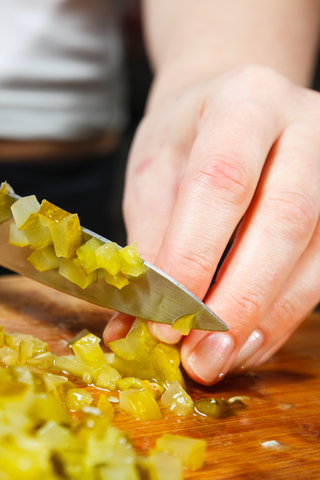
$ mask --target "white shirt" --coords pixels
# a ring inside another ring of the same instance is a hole
[[[77,140],[98,136],[109,129],[122,129],[126,123],[125,92],[122,63],[123,57],[123,44],[112,0],[0,0],[0,138],[28,140],[42,139]]]

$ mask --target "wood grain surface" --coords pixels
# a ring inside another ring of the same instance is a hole
[[[202,387],[188,380],[188,391],[194,400],[203,397],[229,398],[236,395],[245,395],[251,398],[249,405],[232,416],[220,419],[211,419],[199,416],[177,417],[162,408],[164,417],[161,421],[139,422],[124,414],[116,407],[115,426],[128,431],[138,452],[145,454],[154,447],[156,439],[164,433],[168,432],[206,439],[208,443],[204,467],[196,472],[185,472],[185,478],[211,480],[244,479],[248,480],[273,479],[320,479],[320,314],[312,314],[299,328],[284,347],[265,365],[246,375],[227,378],[212,387]],[[12,275],[0,277],[0,322],[6,330],[30,333],[49,343],[50,350],[60,354],[69,353],[65,342],[85,327],[101,337],[106,322],[111,315],[110,311],[88,304],[21,277]],[[89,388],[97,402],[99,391]],[[280,445],[275,446],[265,443],[275,441]]]

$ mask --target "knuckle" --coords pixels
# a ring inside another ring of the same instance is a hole
[[[191,248],[175,250],[170,252],[170,261],[174,264],[177,271],[183,271],[183,282],[192,293],[200,295],[205,294],[213,275],[213,269],[205,248],[199,251],[199,247],[195,248],[191,246],[189,247]]]
[[[308,194],[298,191],[298,189],[291,188],[280,192],[276,192],[269,196],[266,202],[267,213],[274,220],[281,224],[284,235],[290,240],[296,242],[300,242],[309,238],[316,225],[317,217],[315,203]]]
[[[195,191],[200,189],[201,196],[203,194],[203,190],[210,195],[223,197],[227,201],[234,204],[246,204],[252,198],[254,181],[252,171],[246,168],[238,161],[230,157],[222,155],[213,155],[207,157],[202,163],[201,167],[194,176],[192,180]]]

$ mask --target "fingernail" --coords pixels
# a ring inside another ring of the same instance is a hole
[[[150,331],[154,337],[155,337],[161,342],[167,343],[170,344],[174,344],[180,341],[181,337],[181,334],[171,328],[171,326],[164,324],[160,324],[153,322],[148,322],[149,327]]]
[[[259,350],[262,345],[264,341],[264,336],[261,331],[257,329],[258,330],[254,330],[250,336],[240,350],[230,370],[230,371],[234,371],[244,367],[247,361]]]
[[[202,339],[191,354],[187,360],[187,365],[203,383],[210,384],[220,377],[223,372],[223,368],[231,355],[234,348],[234,342],[231,336],[223,333],[213,333]]]

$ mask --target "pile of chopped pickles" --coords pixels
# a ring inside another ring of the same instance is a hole
[[[114,416],[113,402],[118,402],[121,411],[143,421],[160,420],[162,416],[159,403],[178,416],[199,415],[220,418],[245,405],[240,399],[225,400],[203,399],[194,402],[187,392],[180,368],[180,347],[160,343],[150,334],[145,320],[136,319],[126,337],[109,343],[110,352],[104,352],[100,346],[100,339],[85,329],[69,342],[70,355],[59,356],[49,351],[48,344],[28,334],[4,332],[0,326],[0,480],[18,479],[45,480],[181,480],[183,468],[195,470],[203,465],[206,441],[167,434],[157,440],[155,450],[147,457],[137,456],[128,436],[114,428],[111,423]],[[132,278],[145,273],[145,265],[137,253],[135,244],[122,249],[112,242],[104,244],[94,237],[84,243],[78,216],[70,214],[44,200],[40,206],[35,196],[25,197],[14,203],[3,183],[0,190],[0,224],[15,217],[10,226],[10,243],[19,247],[28,246],[35,250],[27,260],[39,270],[59,269],[59,273],[84,289],[103,275],[107,283],[122,289]],[[192,327],[195,316],[187,315],[177,320],[175,328],[186,335]],[[84,388],[79,388],[70,380],[95,387],[100,396],[96,405],[92,395]],[[77,411],[78,421],[72,417]],[[109,396],[112,391],[118,396]]]
[[[69,213],[44,199],[41,204],[34,195],[23,197],[15,202],[8,194],[7,184],[3,183],[0,190],[0,224],[8,220],[13,216],[14,221],[10,225],[9,243],[18,247],[30,246],[34,250],[27,260],[37,269],[42,272],[55,269],[63,276],[80,287],[84,289],[103,275],[108,284],[120,289],[129,284],[131,277],[137,277],[146,272],[146,267],[137,252],[137,247],[134,243],[121,249],[115,242],[104,243],[98,239],[93,237],[86,241],[83,240],[83,236],[78,215]]]

